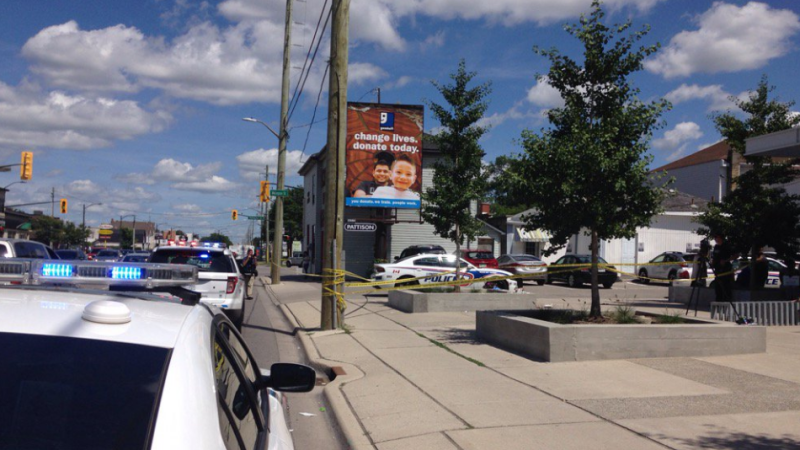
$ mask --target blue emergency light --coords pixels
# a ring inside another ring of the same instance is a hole
[[[46,277],[65,277],[65,278],[73,276],[73,267],[71,264],[55,263],[44,263],[41,270],[41,274]]]
[[[143,278],[143,272],[141,267],[118,267],[116,266],[111,269],[111,279],[130,280],[138,280]]]

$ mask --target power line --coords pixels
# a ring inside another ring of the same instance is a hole
[[[301,164],[303,161],[303,155],[304,157],[313,124],[317,122],[314,121],[317,111],[323,90],[325,79],[326,78],[329,66],[326,65],[325,70],[323,74],[321,83],[317,99],[312,116],[311,122],[309,126],[299,161]]]
[[[290,103],[290,111],[287,117],[287,123],[293,114],[296,108],[299,103],[299,99],[304,89],[305,84],[310,74],[314,62],[320,48],[324,32],[332,15],[332,8],[328,9],[328,13],[326,17],[325,23],[320,31],[320,23],[327,8],[328,0],[325,0],[320,15],[312,41],[312,45],[309,47],[303,67]],[[316,39],[316,45],[312,55],[311,50]],[[319,35],[319,39],[315,38]]]

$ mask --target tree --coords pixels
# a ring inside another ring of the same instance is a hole
[[[78,226],[71,222],[65,222],[64,224],[61,242],[62,245],[67,247],[86,246],[86,241],[90,234],[89,229],[82,225]]]
[[[303,218],[304,196],[304,189],[300,187],[293,187],[288,189],[288,196],[283,198],[284,212],[284,234],[289,235],[292,241],[302,240],[303,236]],[[275,215],[275,208],[270,208],[268,215],[270,222],[274,225]]]
[[[768,245],[783,255],[795,255],[800,237],[800,196],[788,194],[783,185],[796,179],[800,174],[793,162],[775,162],[771,158],[745,156],[746,140],[753,137],[788,129],[800,122],[800,116],[790,113],[794,102],[782,103],[775,99],[769,99],[769,94],[772,90],[765,75],[760,81],[755,91],[750,92],[747,100],[731,99],[746,115],[745,120],[730,112],[712,115],[717,129],[734,151],[746,158],[751,165],[751,169],[739,176],[733,178],[732,189],[722,202],[711,203],[707,211],[697,219],[705,227],[698,231],[704,234],[721,232],[726,235],[733,248],[742,253],[750,252],[753,262],[760,248]],[[755,288],[756,277],[750,277],[751,289]]]
[[[133,242],[133,230],[130,228],[122,228],[118,231],[120,231],[120,248],[132,248]]]
[[[591,316],[601,315],[598,285],[598,245],[600,240],[635,237],[637,227],[645,227],[659,210],[663,194],[651,178],[647,167],[653,156],[646,156],[652,132],[658,127],[660,114],[671,105],[662,99],[645,104],[636,98],[639,92],[627,78],[641,69],[643,60],[658,50],[658,44],[634,49],[634,45],[649,31],[648,26],[637,32],[624,33],[633,25],[629,22],[611,27],[602,24],[604,14],[599,2],[594,0],[590,15],[581,17],[579,25],[566,25],[564,29],[582,43],[584,60],[582,65],[555,49],[545,50],[534,48],[537,53],[548,58],[552,64],[547,76],[550,85],[559,91],[565,103],[563,107],[551,109],[547,114],[551,127],[536,134],[526,129],[522,135],[523,152],[509,183],[516,185],[535,208],[534,212],[524,217],[526,228],[543,229],[551,233],[549,254],[564,246],[571,236],[585,231],[591,238]]]
[[[466,238],[472,241],[481,229],[481,223],[470,213],[471,202],[482,199],[487,187],[481,163],[484,153],[478,142],[487,129],[476,124],[483,116],[488,106],[484,99],[491,91],[488,83],[471,88],[467,87],[477,73],[466,71],[466,64],[462,58],[456,72],[450,76],[454,83],[444,85],[432,82],[449,106],[428,102],[429,107],[443,129],[432,138],[442,155],[434,164],[433,185],[423,192],[421,214],[426,221],[434,226],[436,234],[455,243],[457,261],[461,255],[460,249]]]
[[[531,198],[527,196],[525,184],[522,182],[522,178],[518,176],[518,157],[507,155],[500,155],[486,168],[488,188],[488,197],[493,203],[493,214],[510,216],[521,212],[531,207]]]
[[[43,215],[33,216],[31,227],[34,235],[33,238],[38,241],[50,245],[56,245],[61,241],[63,234],[63,222],[59,219]]]
[[[232,246],[232,242],[228,236],[220,233],[214,232],[208,236],[200,239],[201,242],[220,242],[225,244],[229,247]]]

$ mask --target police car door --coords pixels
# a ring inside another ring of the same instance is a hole
[[[442,271],[438,257],[424,257],[418,259],[414,262],[415,272],[415,277],[423,277],[431,275],[435,275]],[[426,284],[441,281],[433,277],[431,278],[423,279],[419,280],[420,284]]]

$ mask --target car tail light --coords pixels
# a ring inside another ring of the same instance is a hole
[[[381,266],[375,266],[375,272],[377,273],[381,273],[385,272],[385,268]]]
[[[227,284],[226,293],[229,294],[233,293],[235,291],[238,280],[238,277],[228,277]]]
[[[681,271],[680,275],[679,273],[679,278],[683,279],[687,279],[690,278],[689,272],[685,270],[683,271]]]

